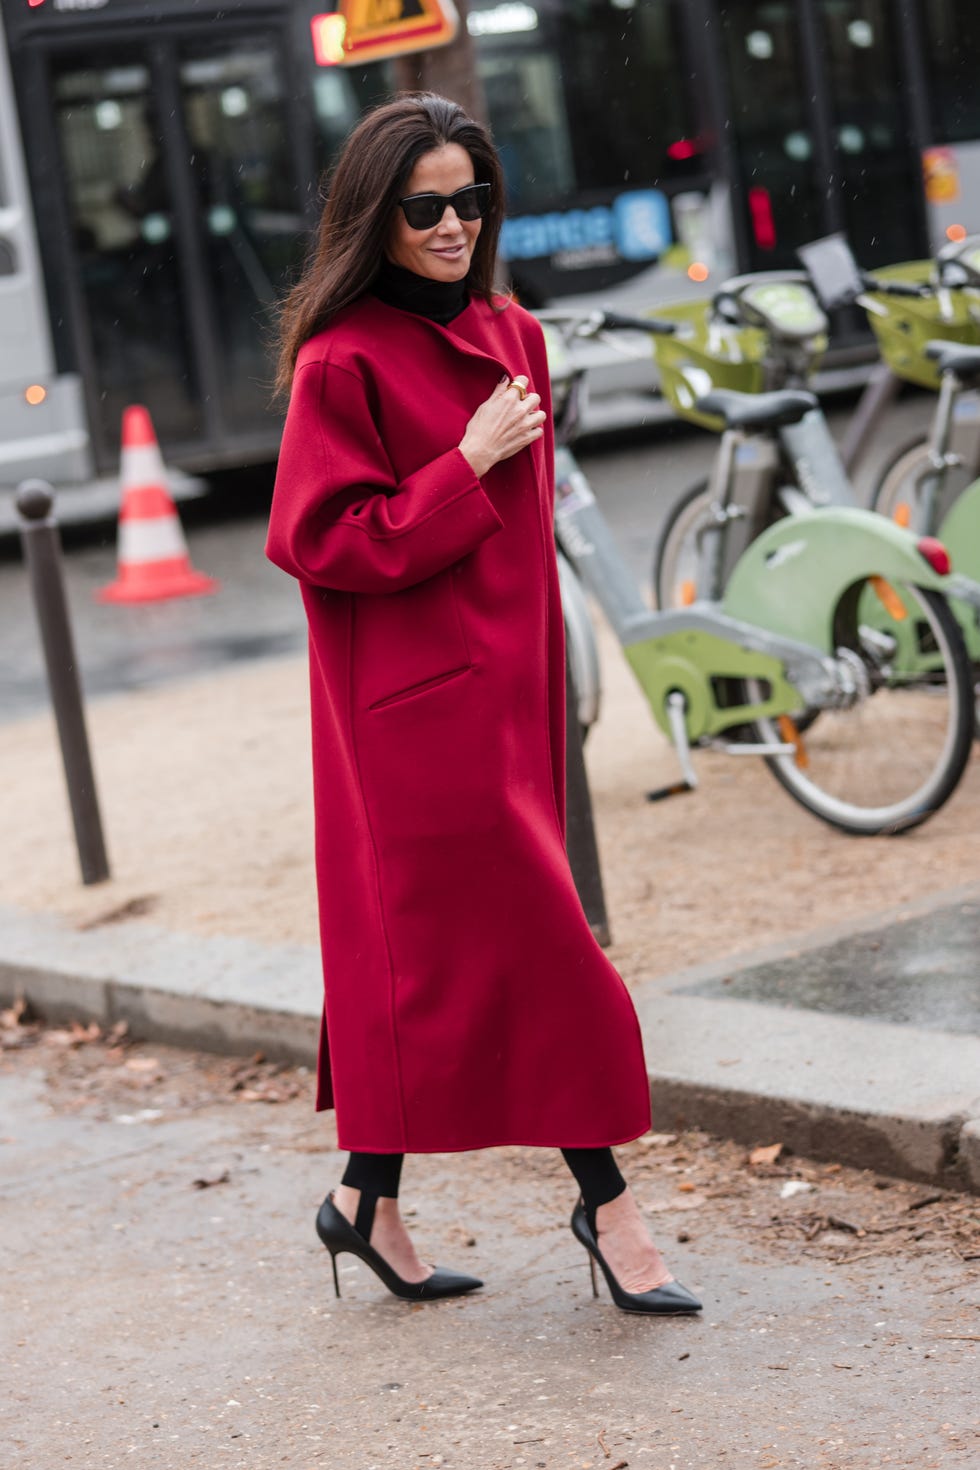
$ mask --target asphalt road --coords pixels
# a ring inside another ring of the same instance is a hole
[[[254,474],[238,487],[232,479],[204,503],[186,504],[181,511],[194,565],[223,584],[217,596],[146,605],[100,605],[93,598],[97,590],[113,580],[115,565],[115,527],[70,538],[64,561],[78,658],[88,696],[140,688],[199,673],[230,662],[294,651],[305,643],[305,622],[296,588],[262,554],[270,478]],[[659,529],[679,494],[707,473],[717,442],[713,436],[681,427],[653,430],[642,438],[596,443],[580,456],[634,575],[647,585]],[[0,720],[12,719],[44,709],[48,697],[26,578],[16,540],[0,544]],[[904,443],[924,419],[932,400],[925,396],[902,403],[887,420],[878,442],[882,456],[892,444]],[[839,428],[846,422],[846,411],[838,410],[831,416]]]

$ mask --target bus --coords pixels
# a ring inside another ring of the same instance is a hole
[[[0,486],[37,474],[60,486],[92,483],[116,470],[121,411],[132,400],[148,404],[168,462],[194,474],[268,460],[276,454],[282,417],[272,405],[270,337],[273,307],[297,269],[320,205],[320,178],[359,115],[396,89],[398,71],[390,60],[352,69],[318,64],[313,38],[321,0],[0,0]],[[694,288],[702,293],[731,271],[793,265],[798,244],[841,228],[866,267],[927,254],[951,229],[980,229],[980,101],[971,76],[980,56],[980,11],[973,0],[470,0],[464,16],[509,190],[503,248],[514,287],[523,302],[536,308],[629,286],[653,307]]]

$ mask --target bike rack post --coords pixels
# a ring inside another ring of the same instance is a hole
[[[591,796],[584,759],[581,732],[578,716],[578,698],[566,649],[566,847],[576,888],[592,932],[601,946],[606,947],[612,943],[606,910],[599,857],[595,833]]]
[[[94,884],[108,879],[110,874],[85,723],[84,711],[63,577],[60,536],[52,510],[54,497],[52,487],[40,480],[27,480],[19,486],[15,502],[21,521],[20,532],[37,618],[64,767],[83,884]]]

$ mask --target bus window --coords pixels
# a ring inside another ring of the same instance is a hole
[[[796,265],[795,248],[824,232],[814,173],[814,143],[801,60],[795,5],[791,0],[734,0],[718,11],[732,108],[731,125],[738,153],[742,188],[749,218],[751,247],[749,264],[754,270]]]
[[[980,88],[976,85],[977,58],[980,54],[980,9],[974,0],[929,0],[921,8],[927,43],[926,52],[931,94],[931,108],[936,144],[949,144],[980,140]]]
[[[91,337],[90,400],[105,445],[117,444],[122,409],[137,398],[151,402],[159,434],[175,441],[194,439],[202,429],[185,334],[173,233],[172,206],[151,93],[150,74],[139,53],[117,52],[81,67],[57,60],[52,71],[56,121],[66,176],[74,249]]]
[[[185,124],[206,242],[206,270],[221,358],[219,388],[225,421],[233,429],[252,430],[270,404],[272,368],[269,353],[271,310],[298,262],[303,248],[305,224],[286,128],[286,107],[277,45],[272,37],[253,37],[231,42],[208,42],[182,47],[180,72]]]
[[[698,171],[696,128],[677,27],[679,8],[668,0],[629,0],[625,5],[603,0],[579,0],[562,16],[557,37],[562,75],[570,104],[571,137],[579,189],[663,183]],[[683,140],[695,151],[675,151]]]
[[[921,219],[911,202],[921,189],[914,156],[908,144],[894,10],[885,0],[837,0],[823,7],[829,89],[833,113],[835,153],[842,207],[851,246],[864,266],[873,267],[916,256],[921,251]]]
[[[509,58],[489,56],[484,60],[481,70],[492,131],[497,144],[506,181],[508,210],[515,213],[573,192],[575,181],[568,120],[558,63],[554,57],[543,53],[519,55]]]
[[[467,22],[475,43],[479,73],[484,85],[493,133],[505,163],[511,212],[546,208],[569,196],[670,182],[703,171],[688,85],[677,85],[686,74],[677,31],[678,7],[672,0],[580,0],[557,7],[540,0],[473,0]]]
[[[397,89],[392,63],[382,62],[356,68],[311,66],[310,83],[317,168],[321,175],[331,167],[349,133],[368,109],[388,100]]]
[[[337,155],[344,141],[361,116],[362,106],[348,71],[340,67],[326,68],[318,67],[312,77],[311,94],[316,133],[318,167],[324,171]]]

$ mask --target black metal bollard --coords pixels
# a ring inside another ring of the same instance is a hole
[[[56,521],[51,514],[54,496],[51,487],[41,480],[28,480],[19,485],[15,502],[22,522],[20,531],[38,622],[65,773],[83,883],[92,885],[110,877],[85,722],[83,705],[62,571],[60,538]]]
[[[606,909],[590,792],[584,758],[577,704],[577,693],[566,650],[566,846],[574,880],[586,917],[597,940],[604,947],[612,943]]]

